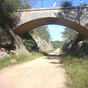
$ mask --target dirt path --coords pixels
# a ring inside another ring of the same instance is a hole
[[[18,65],[4,69],[0,71],[0,88],[66,88],[65,81],[66,83],[66,79],[65,70],[63,69],[63,65],[59,63],[61,62],[53,57],[52,59],[48,58],[49,59],[41,58],[37,59],[33,61],[24,63],[25,64]]]

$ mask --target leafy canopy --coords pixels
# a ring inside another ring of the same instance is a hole
[[[15,13],[18,8],[19,5],[17,5],[21,2],[18,0],[8,0],[10,1],[6,0],[0,0],[0,27],[5,30],[6,29],[11,28],[12,30],[15,25],[16,27],[16,25],[18,21],[16,21],[20,18],[18,18],[18,14],[16,13]],[[15,4],[13,3],[16,2]]]
[[[61,7],[71,7],[72,6],[72,2],[71,1],[63,0],[62,0],[60,4]]]
[[[30,31],[31,33],[35,35],[40,37],[40,38],[45,40],[48,41],[50,40],[50,35],[48,31],[48,27],[47,26],[43,26],[41,27],[35,28],[34,30]]]

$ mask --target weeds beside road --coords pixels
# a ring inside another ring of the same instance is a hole
[[[61,61],[63,63],[66,70],[66,72],[69,78],[68,83],[68,88],[88,88],[88,57],[77,57],[74,55],[75,56],[64,54],[62,54],[61,57],[62,58]],[[32,60],[42,56],[44,55],[41,53],[36,52],[32,52],[29,56],[22,56],[16,57],[18,56],[13,55],[9,57],[4,58],[0,60],[0,69],[4,68],[5,67],[10,66],[15,64],[19,64],[24,62]],[[53,53],[57,54],[56,51]],[[15,61],[17,62],[13,63],[15,59]],[[10,61],[13,60],[13,62]]]
[[[50,55],[49,54],[50,58],[48,57],[47,59],[47,56],[43,57],[41,57],[37,59],[30,61],[27,62],[22,64],[16,65],[15,66],[6,68],[1,70],[0,73],[0,88],[67,88],[65,83],[66,83],[67,80],[66,79],[67,76],[65,75],[65,71],[62,64],[60,63],[60,59],[58,56],[57,58],[51,54]]]
[[[88,88],[88,57],[75,57],[71,55],[62,54],[61,57],[62,55],[62,63],[63,63],[67,73],[70,79],[68,84],[69,88]]]
[[[0,69],[7,67],[12,65],[21,63],[35,59],[39,57],[43,56],[43,54],[38,52],[31,52],[31,54],[29,56],[23,55],[18,56],[14,55],[10,55],[9,57],[5,57],[1,59],[0,60]]]

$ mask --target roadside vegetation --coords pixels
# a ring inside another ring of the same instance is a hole
[[[64,32],[61,34],[63,34],[64,42],[63,49],[62,49],[64,53],[62,55],[61,53],[62,62],[66,71],[66,72],[68,76],[68,82],[67,84],[68,88],[88,88],[88,40],[84,40],[83,36],[75,31],[71,30],[70,28],[66,28]],[[61,2],[61,7],[69,7],[73,6],[72,3],[72,2],[65,0]],[[69,10],[67,13],[67,14],[68,14],[72,11]],[[88,26],[84,25],[85,26],[88,28]],[[67,12],[65,12],[64,10],[63,12],[65,13]],[[68,16],[70,15],[66,15]]]
[[[61,41],[51,41],[51,43],[54,49],[60,48],[61,50],[63,46],[63,42]]]
[[[88,42],[87,44],[88,40],[86,40],[84,41],[81,35],[74,31],[67,27],[63,33],[63,37],[65,38],[64,44],[65,42],[65,45],[63,49],[66,52],[71,52],[73,53],[64,54],[61,55],[62,59],[62,63],[63,63],[69,78],[68,83],[69,88],[88,88],[88,56],[84,56],[87,55],[88,55]],[[29,8],[31,7],[27,4],[29,3],[21,3],[20,0],[5,0],[1,0],[0,3],[0,28],[4,30],[2,31],[5,32],[9,35],[12,35],[11,37],[12,42],[11,45],[13,49],[15,44],[21,48],[23,47],[20,47],[20,43],[18,37],[16,40],[16,36],[14,36],[13,37],[12,32],[14,33],[14,30],[13,30],[19,22],[20,15],[19,11],[18,13],[15,13],[20,6],[24,9]],[[43,56],[43,54],[38,52],[33,51],[34,48],[38,49],[37,46],[33,40],[28,38],[23,38],[24,40],[24,44],[26,48],[29,52],[31,51],[32,52],[28,55],[30,56],[24,55],[9,55],[8,57],[0,58],[0,69],[17,64],[20,64],[27,61],[33,60],[39,57]],[[37,36],[40,36],[43,41],[43,39],[46,40],[48,42],[50,42],[50,36],[48,32],[47,26],[42,27],[38,28],[34,31],[32,29],[31,34],[32,34]],[[61,3],[61,7],[70,7],[72,6],[72,2],[66,1],[68,0],[63,0]],[[53,48],[62,47],[62,42],[56,41],[54,42],[52,42],[52,45],[55,47]],[[63,13],[67,13],[66,14],[65,16],[70,18],[69,14],[71,13],[70,9],[69,11],[63,10]],[[0,48],[6,47],[6,49],[8,49],[7,45],[8,45],[7,43],[3,45],[3,41],[2,43],[3,47],[1,45]],[[80,40],[82,44],[80,47],[77,47]],[[17,4],[13,4],[14,2],[15,1],[16,1]],[[84,26],[88,27],[88,26],[86,23]],[[79,48],[79,50],[77,51],[77,48]],[[74,52],[73,54],[74,49],[76,52]],[[0,37],[0,38],[4,36],[0,36]],[[11,47],[9,48],[11,51]],[[81,51],[81,53],[79,52],[78,51]],[[50,46],[46,47],[47,48]],[[25,52],[24,48],[23,49]],[[39,43],[38,41],[37,43]],[[43,35],[44,34],[46,35]],[[44,46],[43,47],[44,49]]]
[[[39,52],[32,51],[29,55],[22,55],[18,56],[14,55],[9,55],[11,56],[5,57],[0,59],[0,69],[10,66],[23,63],[24,62],[30,61],[40,57],[44,55],[43,54]]]
[[[34,40],[30,34],[30,33],[24,33],[24,34],[19,36],[14,33],[14,30],[19,22],[20,22],[20,15],[21,15],[19,11],[17,13],[17,10],[24,9],[30,9],[32,5],[35,2],[31,1],[29,2],[20,0],[1,0],[0,3],[0,52],[1,52],[3,51],[1,51],[1,49],[5,50],[3,52],[6,53],[7,56],[6,56],[2,58],[0,57],[0,70],[1,69],[8,66],[21,63],[31,60],[32,60],[41,56],[43,56],[43,54],[38,52],[40,47],[37,46],[39,45],[37,45],[35,40]],[[43,27],[38,28],[37,27],[35,31],[32,30],[31,32],[33,35],[38,36],[42,39],[40,40],[45,40],[44,42],[46,41],[47,43],[47,45],[50,40],[50,35],[48,31],[48,27],[47,26],[43,26]],[[9,54],[13,52],[10,51],[17,52],[14,54],[18,53],[16,54],[20,54],[16,56],[16,55]],[[5,37],[6,34],[9,35]],[[3,53],[0,53],[0,55],[1,57],[1,54]],[[42,47],[44,48],[43,44]],[[4,36],[4,40],[3,38]],[[46,45],[45,43],[44,45]],[[29,4],[30,3],[30,6]],[[46,48],[47,50],[47,47]]]
[[[65,54],[63,54],[61,55],[62,59],[62,63],[63,63],[66,70],[67,74],[69,78],[68,79],[68,88],[88,88],[88,57],[77,57],[73,55],[69,54],[71,55]]]

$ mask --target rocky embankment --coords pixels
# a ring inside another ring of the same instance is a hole
[[[88,55],[88,44],[87,40],[84,40],[82,36],[78,34],[76,38],[75,39],[70,41],[70,42],[64,44],[63,49],[62,50],[67,53],[71,53],[75,52],[79,53],[78,52],[82,55]]]

